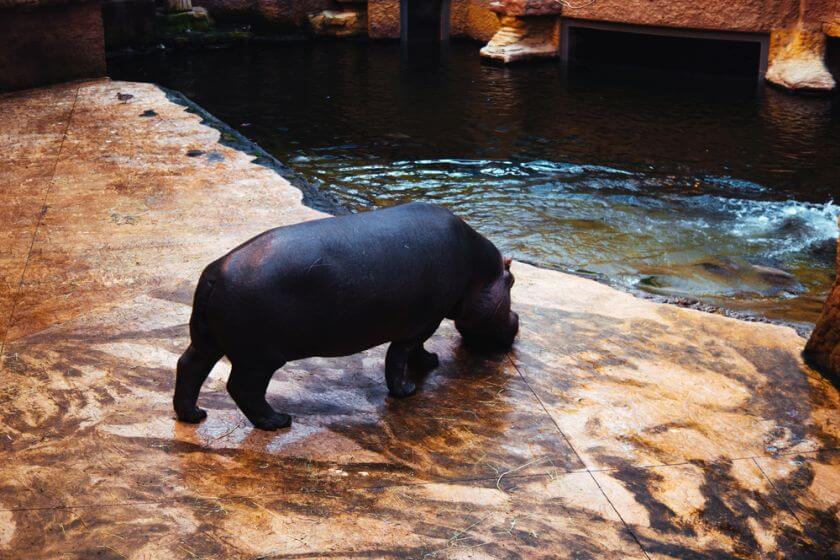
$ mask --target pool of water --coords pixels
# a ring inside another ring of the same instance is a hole
[[[447,50],[404,51],[398,43],[306,42],[195,51],[168,51],[110,59],[109,74],[116,79],[150,81],[179,90],[257,143],[354,211],[417,200],[433,201],[450,207],[516,258],[558,269],[595,276],[625,289],[704,302],[803,325],[814,322],[831,282],[840,198],[840,97],[798,97],[757,85],[748,77],[716,76],[594,64],[565,68],[553,62],[503,67],[481,62],[476,43],[453,43]]]

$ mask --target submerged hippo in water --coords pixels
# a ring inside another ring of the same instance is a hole
[[[206,418],[206,412],[196,406],[200,388],[215,363],[225,354],[233,364],[227,388],[237,405],[256,428],[272,430],[289,426],[292,418],[271,409],[264,396],[273,373],[289,361],[315,356],[330,357],[350,355],[390,341],[385,362],[385,377],[390,395],[406,398],[416,390],[407,370],[430,370],[438,365],[437,356],[422,347],[445,317],[452,320],[468,346],[507,350],[519,330],[518,315],[511,311],[510,291],[514,281],[509,264],[493,244],[448,210],[429,204],[414,203],[371,212],[317,220],[270,230],[250,240],[208,266],[198,281],[190,324],[191,344],[178,361],[174,405],[179,420],[194,423]]]

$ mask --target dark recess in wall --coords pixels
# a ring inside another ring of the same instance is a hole
[[[662,70],[719,75],[733,75],[740,76],[755,75],[759,65],[760,45],[756,42],[718,40],[714,39],[673,37],[649,35],[627,32],[610,31],[575,27],[570,29],[570,48],[571,62],[578,65],[597,64],[634,66]]]
[[[826,57],[826,63],[829,70],[832,74],[836,81],[840,82],[840,38],[835,38],[829,37],[827,42]]]
[[[405,26],[404,39],[410,42],[426,42],[439,41],[446,38],[448,17],[448,3],[444,0],[401,0],[401,20]]]

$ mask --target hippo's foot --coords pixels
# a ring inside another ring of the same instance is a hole
[[[408,380],[401,380],[388,383],[389,393],[393,398],[404,398],[413,395],[417,389],[416,384]]]
[[[255,369],[243,368],[234,363],[227,385],[227,389],[239,408],[255,428],[272,431],[289,427],[291,423],[291,417],[286,414],[276,412],[267,402],[265,396],[268,385],[275,370],[274,366]]]
[[[439,364],[438,354],[426,351],[422,346],[415,350],[409,355],[408,362],[408,367],[413,370],[423,372],[427,372],[436,368]]]
[[[194,406],[193,407],[180,410],[176,410],[176,414],[179,421],[187,423],[197,424],[207,417],[207,412],[204,410]]]
[[[176,385],[172,403],[179,421],[187,423],[199,423],[207,417],[207,412],[197,407],[197,401],[201,386],[207,377],[210,371],[221,355],[197,350],[192,343],[179,359],[177,364]]]
[[[271,431],[289,427],[291,425],[292,419],[288,414],[274,412],[274,413],[268,416],[264,416],[257,418],[249,419],[254,426],[259,429]]]
[[[416,384],[409,378],[409,363],[412,356],[418,352],[426,352],[422,349],[422,345],[415,342],[392,342],[386,354],[385,367],[385,377],[390,396],[397,398],[402,398],[407,397],[415,393],[417,389]]]

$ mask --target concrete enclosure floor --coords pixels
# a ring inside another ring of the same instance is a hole
[[[271,227],[324,216],[300,204],[301,193],[273,171],[250,162],[253,157],[218,143],[221,135],[149,84],[96,81],[0,96],[0,558],[682,558],[754,557],[823,558],[840,555],[840,400],[837,389],[802,364],[803,341],[791,328],[741,321],[644,301],[592,281],[515,263],[514,307],[521,314],[522,334],[509,354],[480,358],[461,348],[454,328],[445,324],[429,343],[442,359],[414,397],[399,401],[388,398],[383,377],[384,347],[341,359],[312,359],[289,364],[274,376],[268,401],[295,418],[291,429],[271,433],[252,430],[224,390],[229,365],[219,363],[199,398],[210,417],[198,426],[175,423],[171,407],[175,362],[187,343],[192,289],[203,266],[249,237]]]

